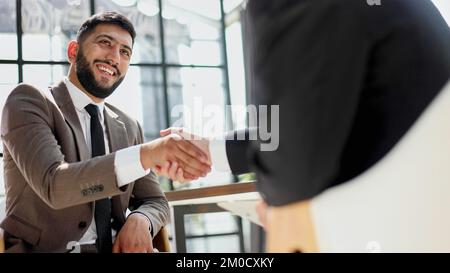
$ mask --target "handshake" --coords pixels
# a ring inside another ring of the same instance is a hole
[[[169,128],[160,131],[161,138],[155,140],[151,142],[143,144],[141,150],[141,162],[143,157],[159,175],[163,175],[179,182],[188,182],[206,176],[211,170],[211,157],[209,147],[210,139],[200,137],[183,131],[183,128]],[[261,200],[257,204],[255,208],[261,225],[265,228],[267,227],[270,209],[266,203]],[[144,168],[148,170],[148,167],[143,163]],[[144,153],[148,153],[147,157]]]
[[[211,170],[211,159],[209,151],[209,140],[184,132],[182,128],[169,128],[160,131],[161,138],[142,144],[140,152],[141,163],[144,169],[153,169],[160,175],[166,176],[173,180],[180,182],[188,182],[206,176]]]

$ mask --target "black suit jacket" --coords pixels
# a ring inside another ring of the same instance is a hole
[[[358,175],[382,158],[406,132],[449,79],[450,71],[450,29],[430,0],[383,0],[380,6],[370,6],[363,0],[250,0],[246,10],[251,44],[251,81],[253,102],[258,105],[280,105],[280,146],[275,152],[260,152],[258,143],[227,141],[227,152],[232,169],[237,173],[252,170],[256,171],[260,190],[270,205],[280,205],[313,197],[329,187],[342,183]]]

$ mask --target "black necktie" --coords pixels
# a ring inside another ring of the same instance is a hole
[[[97,235],[97,239],[96,244],[97,248],[100,253],[111,253],[112,251],[111,219],[111,203],[108,197],[95,202],[95,214],[94,216],[96,225]],[[104,139],[103,128],[101,125],[98,112],[98,106],[90,104],[85,107],[91,118],[90,121],[91,133],[91,137],[92,157],[104,155],[105,153],[105,144]]]

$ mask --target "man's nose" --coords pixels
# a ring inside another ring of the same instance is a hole
[[[106,58],[110,63],[110,64],[114,66],[118,66],[120,61],[120,49],[118,46],[114,46],[112,47],[111,47],[107,54]]]

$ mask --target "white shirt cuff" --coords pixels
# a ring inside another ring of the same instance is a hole
[[[226,152],[226,139],[224,138],[222,139],[211,139],[209,142],[209,148],[212,164],[212,165],[216,171],[220,171],[227,172],[231,171],[228,160]]]
[[[140,158],[140,153],[141,145],[137,145],[122,149],[116,152],[115,157],[114,164],[118,187],[122,187],[150,173],[150,169],[146,170],[142,166]]]

